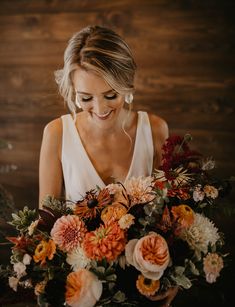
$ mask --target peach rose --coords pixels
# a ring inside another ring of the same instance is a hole
[[[69,306],[74,307],[93,307],[100,298],[102,293],[102,281],[98,280],[97,276],[88,270],[84,269],[81,269],[78,271],[70,273],[67,277],[66,288],[66,302]]]
[[[170,257],[167,243],[163,237],[155,232],[152,232],[138,240],[136,239],[130,240],[126,246],[125,251],[126,258],[128,263],[132,265],[144,275],[144,277],[154,280],[158,280],[162,275],[164,271],[168,265],[170,260]]]
[[[127,213],[127,209],[122,205],[118,203],[113,203],[112,205],[108,206],[104,209],[103,210],[101,214],[101,218],[102,220],[105,224],[112,223],[112,222],[120,220],[121,217]]]

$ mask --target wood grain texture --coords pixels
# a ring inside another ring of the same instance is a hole
[[[217,163],[216,171],[219,175],[228,177],[235,174],[235,43],[235,0],[121,0],[117,1],[97,0],[0,0],[0,136],[13,144],[13,150],[0,150],[0,164],[13,164],[18,167],[15,171],[1,175],[1,182],[13,195],[17,208],[21,208],[25,205],[36,208],[38,204],[38,168],[40,147],[44,125],[53,119],[68,112],[54,82],[54,71],[62,67],[64,50],[71,35],[89,24],[98,24],[110,27],[124,37],[132,49],[138,66],[134,104],[134,108],[152,112],[166,119],[172,134],[192,133],[194,140],[194,146],[206,155],[213,156]],[[231,253],[235,255],[234,237],[232,229],[234,225],[232,218],[225,220],[218,216],[217,221],[228,235],[227,239]],[[232,293],[234,283],[229,276],[224,283],[225,291]],[[234,191],[229,200],[234,203]],[[185,307],[181,303],[176,301],[176,306]],[[191,306],[192,300],[190,296],[189,301]]]
[[[124,37],[132,48],[138,67],[136,79],[135,108],[153,112],[167,119],[171,132],[189,132],[194,135],[196,144],[207,154],[214,154],[220,165],[223,174],[235,173],[233,156],[235,156],[234,141],[235,77],[235,42],[234,1],[178,1],[168,1],[164,0],[154,1],[103,1],[62,1],[56,0],[32,1],[2,0],[0,12],[0,100],[1,106],[0,121],[1,125],[0,136],[13,143],[14,149],[11,153],[1,153],[0,161],[19,165],[15,174],[7,174],[2,180],[11,187],[14,177],[14,187],[34,191],[34,202],[37,197],[38,158],[43,128],[47,122],[67,112],[54,81],[54,71],[62,67],[64,50],[71,35],[88,24],[100,24],[111,27]],[[22,193],[26,199],[18,197],[19,207],[28,199],[27,193]]]

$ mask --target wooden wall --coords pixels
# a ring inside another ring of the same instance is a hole
[[[82,1],[36,0],[0,0],[0,7],[0,115],[0,136],[11,142],[14,148],[10,151],[1,151],[0,163],[12,163],[17,165],[17,171],[2,176],[1,180],[12,192],[19,207],[27,203],[37,207],[38,187],[38,159],[43,128],[48,121],[67,112],[57,92],[53,72],[62,66],[64,49],[72,34],[89,24],[99,24],[111,27],[123,36],[132,48],[139,67],[136,82],[135,106],[139,109],[148,110],[165,117],[172,133],[181,133],[190,132],[194,137],[196,145],[206,154],[213,155],[217,162],[220,173],[227,176],[235,173],[234,159],[235,153],[234,115],[235,99],[235,27],[234,14],[235,6],[232,0],[211,1],[207,0],[202,1],[132,0],[107,1],[101,0]]]
[[[18,169],[14,172],[2,175],[0,181],[12,193],[18,208],[26,204],[32,207],[38,207],[38,160],[43,128],[49,121],[67,112],[57,92],[53,72],[62,66],[64,50],[68,40],[73,33],[90,24],[98,24],[110,27],[123,36],[132,48],[138,65],[138,71],[136,81],[135,108],[151,111],[165,118],[169,124],[171,133],[192,133],[195,144],[202,152],[215,158],[217,162],[217,172],[223,176],[235,175],[235,115],[235,4],[234,0],[120,0],[116,1],[100,0],[10,0],[0,0],[0,136],[13,144],[13,150],[0,152],[0,163],[8,163],[17,165]],[[231,219],[226,227],[232,227],[233,223]]]

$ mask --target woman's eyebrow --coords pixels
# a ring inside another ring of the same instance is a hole
[[[109,90],[101,93],[102,94],[108,94],[112,92],[116,92],[112,89]],[[92,94],[85,92],[81,91],[77,91],[78,94],[91,95],[92,95]]]

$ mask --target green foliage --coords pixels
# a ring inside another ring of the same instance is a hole
[[[47,195],[49,196],[44,197],[46,198],[42,201],[42,206],[46,208],[50,208],[53,212],[56,212],[62,215],[72,214],[72,210],[68,207],[68,203],[63,200],[57,199],[55,197]]]
[[[26,233],[28,230],[28,228],[31,224],[38,216],[38,214],[35,209],[33,210],[29,209],[26,205],[23,209],[24,210],[19,210],[18,214],[14,213],[12,215],[13,220],[10,222],[8,223],[11,225],[15,227],[18,231],[22,233]]]

